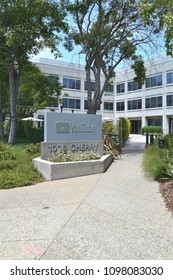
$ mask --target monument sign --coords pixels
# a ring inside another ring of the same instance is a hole
[[[79,114],[59,113],[47,112],[45,113],[44,132],[44,141],[41,145],[41,157],[44,159],[49,157],[53,153],[58,151],[62,151],[81,152],[92,151],[98,153],[102,156],[103,152],[102,135],[102,119],[101,115]]]

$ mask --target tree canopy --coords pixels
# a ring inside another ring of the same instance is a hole
[[[164,44],[165,42],[165,49],[167,53],[167,55],[169,55],[173,56],[173,0],[161,0],[163,1],[156,0],[152,0],[150,1],[143,1],[141,8],[140,15],[145,25],[151,25],[154,27],[153,32],[156,33],[163,32],[163,35],[165,39]]]
[[[89,113],[95,113],[101,102],[102,96],[111,78],[115,76],[115,71],[117,67],[122,61],[127,60],[132,61],[132,67],[135,72],[137,81],[142,84],[145,79],[145,69],[143,59],[139,51],[139,47],[143,48],[146,46],[154,44],[153,36],[157,33],[155,27],[151,24],[151,20],[147,22],[146,18],[144,18],[144,10],[146,10],[150,3],[145,5],[148,1],[124,0],[88,0],[84,1],[80,0],[73,0],[68,7],[69,12],[73,17],[74,23],[71,27],[65,46],[70,50],[73,48],[73,44],[80,45],[81,47],[81,53],[85,53],[85,61],[86,79],[88,91],[88,99]],[[93,95],[90,86],[92,78],[92,74],[96,83],[96,88]],[[101,86],[101,73],[104,73],[105,81]]]
[[[18,97],[17,99],[18,115],[19,118],[29,117],[33,115],[37,110],[45,108],[49,104],[57,106],[58,104],[58,98],[61,94],[62,86],[60,83],[58,76],[50,75],[46,75],[36,66],[30,63],[28,63],[24,68],[21,76]]]
[[[51,51],[56,53],[58,56],[58,44],[61,38],[60,34],[62,31],[67,31],[67,27],[64,21],[65,16],[64,1],[40,0],[1,0],[0,3],[0,64],[7,67],[9,74],[11,114],[11,126],[9,138],[9,143],[14,143],[15,141],[16,124],[17,116],[16,105],[19,86],[20,76],[23,68],[27,62],[30,55],[34,54],[35,55],[45,47],[49,47]]]

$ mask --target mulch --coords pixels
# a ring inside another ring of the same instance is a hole
[[[173,180],[165,180],[164,182],[164,180],[160,182],[160,191],[162,195],[167,209],[173,213]]]

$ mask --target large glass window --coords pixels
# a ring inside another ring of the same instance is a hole
[[[159,86],[163,85],[162,84],[162,74],[158,74],[160,75],[151,76],[146,78],[146,82],[145,84],[146,88],[154,87]]]
[[[145,101],[145,108],[153,108],[162,107],[162,96],[157,96],[159,97],[146,98]]]
[[[125,106],[125,102],[123,101],[119,101],[121,102],[117,102],[116,105],[116,111],[124,111],[125,107],[124,104]]]
[[[63,98],[63,108],[76,109],[80,109],[81,107],[81,100],[79,99],[67,98]]]
[[[138,99],[136,100],[129,100],[128,103],[128,110],[135,110],[142,109],[142,99]]]
[[[125,83],[120,83],[122,84],[117,84],[116,87],[116,93],[119,94],[117,93],[121,93],[125,92]]]
[[[162,118],[148,118],[148,126],[161,126],[162,128]]]
[[[82,89],[81,88],[81,80],[77,79],[69,78],[63,78],[63,84],[64,88],[78,90]]]
[[[169,106],[173,106],[173,95],[169,94],[171,95],[167,95],[166,101],[166,105]]]
[[[114,106],[113,102],[104,102],[104,110],[109,111],[113,111],[113,106],[114,108],[113,104]]]
[[[138,81],[133,80],[133,81],[128,82],[128,91],[133,91],[138,90],[142,88],[142,85],[137,82]]]
[[[166,83],[168,84],[172,84],[173,82],[173,72],[167,72],[166,77]]]

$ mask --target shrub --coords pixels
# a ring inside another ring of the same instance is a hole
[[[168,134],[164,136],[163,135],[163,139],[165,140],[165,147],[168,149],[172,149],[173,147],[173,133],[169,133],[171,134]]]
[[[104,121],[103,123],[102,121],[102,129],[103,133],[108,132],[116,133],[116,128],[114,124],[112,123],[114,122],[108,122]]]
[[[5,160],[2,160],[0,163],[0,170],[13,170],[17,165],[16,161],[12,160],[7,160],[9,161]]]
[[[152,146],[150,146],[145,150],[143,164],[145,172],[156,180],[160,179],[161,178],[168,177],[166,173],[166,167],[168,150],[166,149],[160,149],[157,144]]]
[[[13,153],[8,145],[1,142],[0,143],[0,160],[11,160],[9,159],[14,160],[16,159],[16,154],[15,156],[14,151]]]
[[[41,152],[41,148],[40,143],[35,143],[37,144],[32,144],[28,145],[26,149],[25,150],[27,153],[32,154],[40,153]]]
[[[130,134],[130,129],[131,125],[129,120],[123,117],[122,119],[118,121],[118,125],[117,127],[118,129],[119,139],[121,139],[121,132],[122,134],[122,144],[124,145],[128,139],[128,138]],[[121,131],[122,128],[122,133]]]
[[[114,157],[118,157],[121,156],[122,150],[119,144],[118,144],[113,140],[112,139],[112,138],[107,135],[104,135],[103,138],[103,144],[104,150],[104,154],[108,154],[109,153],[113,155]]]
[[[142,129],[142,134],[145,134],[143,133],[148,134],[155,134],[156,135],[163,134],[163,132],[162,127],[158,126],[144,126]]]
[[[26,142],[27,141],[29,143],[37,143],[43,141],[44,137],[44,128],[37,128],[33,127],[33,122],[31,121],[25,121],[19,120],[18,123],[17,128],[16,137],[18,141]]]

